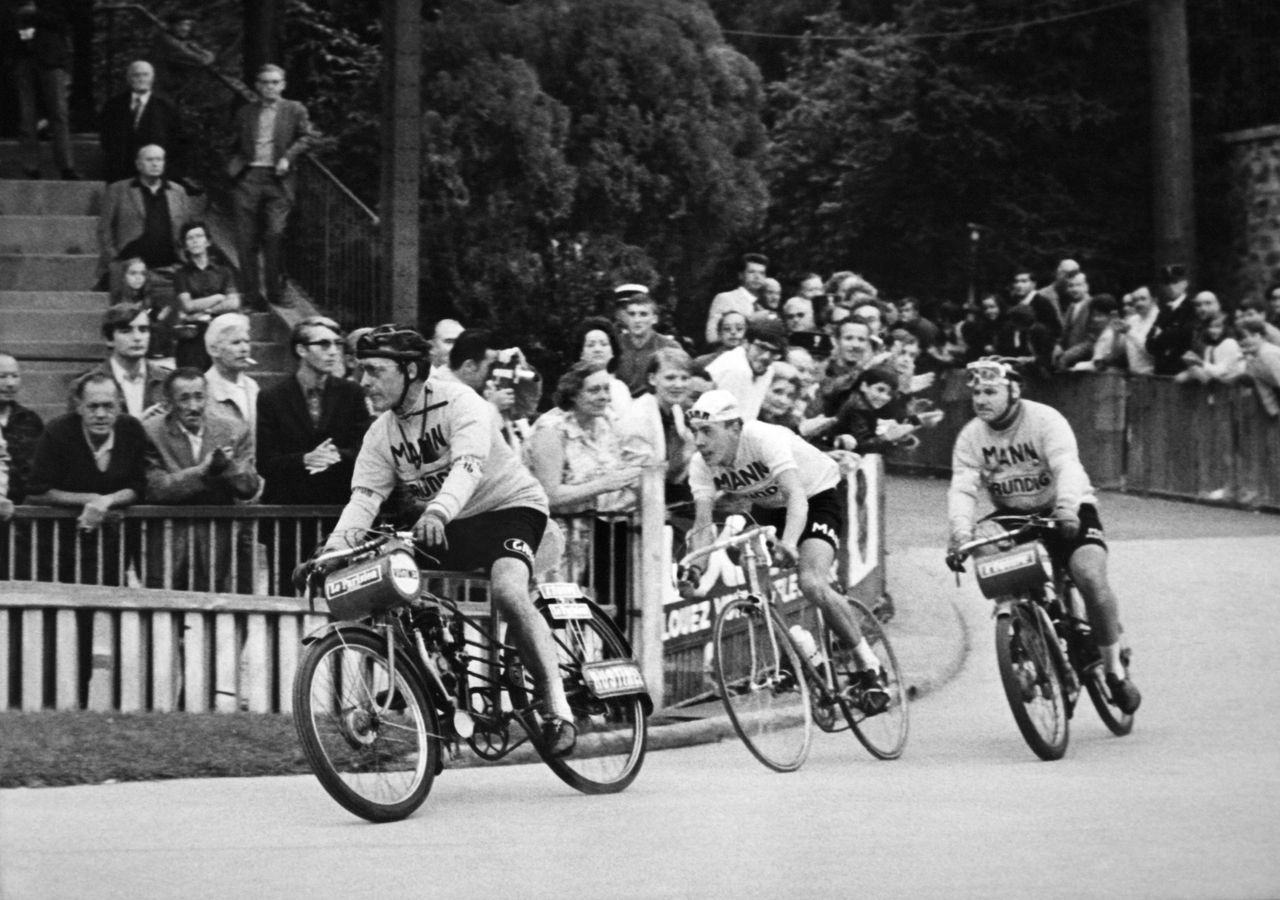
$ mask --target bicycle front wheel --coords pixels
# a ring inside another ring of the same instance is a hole
[[[643,764],[647,741],[647,719],[642,695],[632,693],[602,698],[590,690],[583,672],[584,664],[631,659],[631,654],[625,640],[601,610],[591,603],[591,618],[561,620],[549,615],[545,603],[538,603],[552,630],[557,653],[559,669],[577,730],[577,741],[570,756],[556,758],[542,753],[540,742],[534,742],[543,760],[562,781],[585,794],[604,794],[620,792],[634,781]],[[515,655],[513,650],[506,659],[512,704],[518,710],[529,710],[535,689],[521,665],[512,663]],[[527,712],[522,720],[532,723]]]
[[[906,689],[895,653],[881,623],[867,607],[854,598],[846,597],[862,635],[870,646],[885,675],[884,689],[888,695],[887,703],[871,705],[858,702],[858,698],[848,691],[842,691],[837,694],[841,709],[858,741],[876,758],[886,760],[899,758],[905,747],[909,729],[909,703]],[[827,646],[837,675],[853,676],[859,667],[852,648],[834,634],[828,625],[825,629],[828,639]]]
[[[1037,620],[1035,610],[1026,604],[1013,604],[1010,613],[996,616],[995,639],[998,665],[1005,693],[1016,723],[1026,743],[1040,758],[1049,761],[1060,759],[1065,754],[1069,735],[1069,720],[1061,677],[1057,665]]]
[[[717,617],[713,631],[715,672],[717,687],[733,728],[751,753],[764,765],[778,772],[796,771],[807,758],[812,738],[812,718],[808,688],[797,652],[780,620],[769,615],[758,601],[741,597],[728,603]]]
[[[398,667],[394,673],[388,664],[382,639],[366,632],[337,629],[307,647],[297,669],[293,687],[294,721],[305,755],[322,786],[343,808],[372,822],[395,821],[409,816],[425,801],[441,761],[436,712],[426,700],[419,684]]]
[[[1134,715],[1123,713],[1112,701],[1106,682],[1103,668],[1100,662],[1082,673],[1082,679],[1097,713],[1108,729],[1117,736],[1126,736],[1131,732],[1134,724]]]

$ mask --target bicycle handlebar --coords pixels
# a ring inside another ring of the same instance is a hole
[[[1054,518],[1038,515],[1003,515],[990,517],[987,521],[994,521],[1002,524],[1006,523],[1016,525],[1013,529],[997,535],[972,539],[958,546],[955,550],[948,553],[946,559],[948,567],[958,574],[963,571],[963,562],[978,548],[1017,538],[1034,530],[1056,530],[1059,523]]]
[[[677,566],[683,568],[690,566],[694,561],[701,559],[717,551],[744,544],[762,536],[767,540],[772,540],[776,534],[776,528],[772,526],[754,526],[732,537],[720,540],[700,549],[693,551],[678,561]]]

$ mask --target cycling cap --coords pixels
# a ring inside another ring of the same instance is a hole
[[[723,422],[739,420],[743,417],[734,394],[727,391],[718,389],[708,391],[701,395],[690,410],[687,417],[692,422]]]
[[[1014,382],[1020,382],[1021,378],[1014,368],[997,357],[986,357],[970,363],[966,366],[967,384],[970,388],[982,385],[1007,385]]]
[[[355,355],[358,359],[375,358],[385,358],[403,362],[421,362],[429,356],[430,346],[427,340],[415,330],[394,324],[384,324],[376,327],[361,335],[356,342]]]

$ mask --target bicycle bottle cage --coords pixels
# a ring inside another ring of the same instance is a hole
[[[387,610],[417,597],[421,587],[421,574],[412,556],[404,550],[395,550],[372,559],[367,559],[330,572],[324,579],[323,592],[333,618],[340,620],[360,619]]]
[[[1033,591],[1043,586],[1050,578],[1046,553],[1038,541],[1017,546],[1009,550],[990,554],[975,559],[975,572],[979,586],[985,596],[990,599]]]

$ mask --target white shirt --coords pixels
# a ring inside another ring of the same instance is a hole
[[[694,498],[710,499],[721,492],[750,500],[753,504],[769,508],[785,508],[788,503],[779,483],[779,476],[788,471],[797,471],[807,499],[836,486],[840,479],[839,466],[833,459],[785,427],[753,421],[744,423],[736,454],[731,466],[710,467],[699,453],[695,453],[690,463],[689,482]]]
[[[215,365],[205,372],[208,400],[223,407],[224,412],[243,421],[248,427],[251,436],[256,433],[256,403],[260,387],[253,378],[241,372],[236,382],[230,381],[219,373]]]
[[[1136,312],[1124,318],[1130,329],[1125,335],[1125,349],[1129,372],[1136,374],[1154,374],[1154,357],[1146,350],[1145,341],[1159,314],[1159,308],[1154,303],[1145,318]]]
[[[713,299],[710,306],[705,331],[705,338],[708,344],[716,343],[718,339],[718,328],[719,322],[723,315],[729,312],[737,312],[748,317],[754,312],[756,299],[755,295],[745,288],[740,286],[735,290],[718,294]]]
[[[132,376],[120,365],[113,355],[108,360],[114,378],[121,388],[125,401],[126,410],[128,414],[136,418],[141,418],[144,409],[147,368],[145,360],[140,364],[138,376]]]
[[[706,367],[717,388],[729,391],[737,399],[744,422],[757,419],[763,402],[772,381],[776,364],[772,362],[762,375],[756,376],[750,366],[745,344],[723,353]]]

